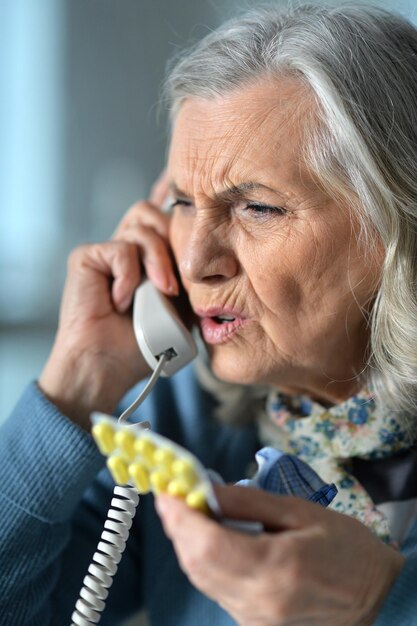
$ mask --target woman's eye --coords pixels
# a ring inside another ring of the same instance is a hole
[[[271,206],[259,203],[249,203],[244,207],[244,211],[260,216],[275,215],[282,216],[287,215],[288,211],[282,207]]]
[[[181,198],[177,198],[173,199],[169,206],[169,210],[172,211],[175,207],[179,206],[182,206],[187,207],[192,205],[191,201]]]

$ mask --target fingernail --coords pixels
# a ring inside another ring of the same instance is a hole
[[[157,270],[152,270],[152,278],[156,284],[159,289],[164,292],[169,291],[170,287],[170,284],[169,279],[165,272]]]
[[[168,289],[170,294],[178,296],[179,294],[179,287],[177,282],[175,278],[173,277],[171,277],[169,281]]]
[[[121,300],[121,301],[119,304],[119,311],[122,313],[126,312],[130,305],[131,301],[131,297],[130,295]]]

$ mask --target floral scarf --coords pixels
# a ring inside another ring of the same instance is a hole
[[[325,482],[336,484],[339,492],[329,507],[339,512],[355,517],[371,529],[378,537],[387,542],[391,541],[388,523],[385,517],[376,507],[366,490],[350,472],[350,458],[357,457],[368,459],[380,459],[410,447],[410,439],[404,424],[391,412],[385,411],[377,406],[373,394],[365,390],[352,397],[340,404],[327,409],[305,396],[288,396],[274,390],[268,395],[267,406],[267,415],[260,418],[260,434],[263,445],[270,445],[287,453],[296,455],[311,466]]]

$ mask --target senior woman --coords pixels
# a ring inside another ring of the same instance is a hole
[[[167,495],[156,500],[162,527],[148,497],[142,501],[101,622],[114,625],[144,605],[156,626],[218,626],[237,623],[243,626],[417,624],[417,528],[415,517],[417,461],[413,447],[417,392],[416,255],[417,181],[417,33],[408,22],[376,8],[345,5],[338,8],[304,7],[282,12],[272,7],[256,10],[221,27],[184,55],[171,70],[166,86],[174,120],[167,172],[173,209],[169,216],[158,209],[165,195],[163,182],[148,202],[139,202],[125,215],[112,242],[80,247],[71,256],[55,345],[37,385],[30,386],[1,432],[2,556],[0,615],[2,624],[67,624],[108,507],[112,484],[88,432],[91,410],[113,411],[129,389],[148,374],[134,341],[129,306],[143,271],[167,296],[177,294],[176,266],[199,324],[211,372],[185,369],[172,380],[163,380],[138,415],[151,420],[155,429],[186,445],[228,482],[243,478],[257,448],[266,443],[301,457],[326,481],[336,483],[339,491],[329,510],[297,497],[276,495],[242,487],[219,487],[218,498],[226,517],[262,521],[266,531],[253,537],[222,526]],[[233,413],[242,423],[239,428],[224,422]]]

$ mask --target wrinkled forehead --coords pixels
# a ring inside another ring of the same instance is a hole
[[[211,99],[193,97],[186,100],[180,109],[173,129],[168,166],[169,177],[180,188],[186,190],[199,188],[216,189],[237,180],[269,178],[274,172],[290,178],[296,175],[299,179],[301,157],[303,153],[305,132],[311,118],[312,98],[306,87],[295,79],[265,79],[255,84],[234,90],[223,96]]]

